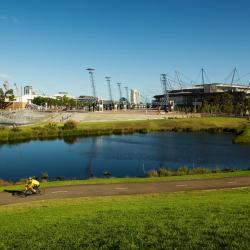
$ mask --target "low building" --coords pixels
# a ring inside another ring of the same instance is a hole
[[[192,86],[194,87],[180,89],[176,89],[168,91],[169,101],[174,106],[201,106],[205,100],[209,102],[217,96],[220,96],[225,93],[229,93],[233,95],[237,101],[241,95],[250,96],[250,86],[237,84],[237,85],[228,84],[214,83],[209,84],[203,84]],[[159,95],[155,95],[151,105],[154,107],[164,106],[165,97],[164,93]]]

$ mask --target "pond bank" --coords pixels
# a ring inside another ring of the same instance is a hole
[[[62,123],[46,123],[38,125],[24,126],[9,128],[1,128],[0,133],[0,144],[6,144],[24,142],[34,140],[42,140],[62,138],[70,138],[84,136],[96,136],[100,135],[123,134],[143,133],[154,132],[172,131],[177,132],[199,132],[222,133],[226,133],[230,132],[235,134],[234,143],[250,143],[250,121],[244,118],[212,117],[208,117],[204,118],[194,118],[174,119],[154,120],[132,121],[99,122],[87,122],[75,123],[75,125],[69,127]]]

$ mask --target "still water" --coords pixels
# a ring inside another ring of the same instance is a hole
[[[250,168],[250,145],[237,145],[232,143],[233,135],[220,135],[204,133],[179,133],[166,132],[159,133],[89,137],[75,139],[65,142],[64,140],[44,141],[35,141],[14,145],[0,145],[0,179],[15,180],[29,176],[40,176],[42,172],[47,171],[51,179],[60,176],[67,178],[79,178],[84,179],[92,176],[99,177],[103,176],[103,171],[107,171],[113,176],[120,177],[131,176],[144,176],[147,170],[164,166],[174,169],[184,165],[191,167],[196,167],[200,166],[210,168]]]

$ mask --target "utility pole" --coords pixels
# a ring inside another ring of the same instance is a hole
[[[164,74],[161,74],[161,81],[163,86],[164,96],[164,101],[165,111],[168,111],[169,97],[169,95],[167,87],[167,78],[166,76],[168,75]]]
[[[110,79],[112,78],[107,76],[105,77],[107,82],[109,94],[110,101],[113,103],[113,100],[111,88],[111,82]]]

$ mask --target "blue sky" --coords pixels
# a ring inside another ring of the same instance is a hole
[[[191,0],[187,1],[149,0],[47,0],[0,0],[0,81],[7,79],[11,84],[15,82],[20,85],[32,84],[35,90],[49,94],[53,94],[59,91],[67,91],[73,95],[92,94],[88,75],[85,68],[92,67],[96,69],[95,75],[97,94],[105,98],[109,96],[104,76],[112,76],[113,95],[118,98],[118,90],[115,83],[119,81],[130,88],[138,88],[143,94],[148,96],[161,92],[161,86],[159,78],[160,73],[166,73],[173,77],[175,69],[181,72],[187,77],[182,79],[188,81],[196,79],[200,69],[204,66],[211,81],[223,81],[236,65],[242,76],[250,72],[249,58],[250,46],[250,2],[246,0],[233,1],[227,0]],[[241,81],[250,83],[250,75],[246,75]]]

